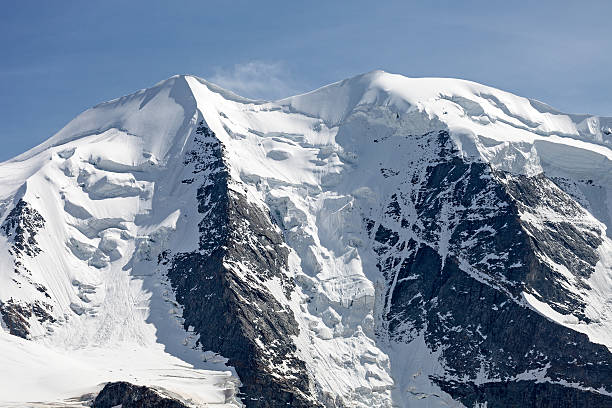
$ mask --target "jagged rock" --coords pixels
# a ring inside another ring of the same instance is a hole
[[[189,406],[177,400],[162,395],[157,391],[151,388],[144,386],[139,386],[126,382],[114,382],[107,383],[94,400],[92,408],[113,408],[119,406],[123,408],[189,408]]]
[[[432,351],[440,351],[447,373],[433,379],[446,392],[471,406],[486,402],[493,406],[573,406],[571,401],[578,401],[585,406],[604,406],[612,403],[612,398],[587,391],[570,390],[555,384],[537,384],[535,380],[516,383],[523,373],[538,373],[550,381],[580,384],[593,389],[612,391],[612,353],[604,346],[590,342],[587,336],[552,322],[525,306],[520,293],[532,291],[549,300],[561,310],[579,312],[586,306],[573,296],[562,279],[539,254],[544,253],[575,273],[578,279],[588,278],[594,269],[601,232],[588,225],[579,230],[566,221],[570,215],[582,215],[583,211],[545,177],[513,176],[490,168],[487,164],[468,162],[458,157],[449,146],[448,133],[439,133],[439,163],[429,167],[421,179],[412,181],[422,185],[418,195],[407,197],[397,207],[414,206],[418,214],[419,225],[401,224],[421,241],[397,242],[402,233],[380,224],[374,237],[379,260],[378,266],[389,282],[387,296],[388,312],[385,317],[389,333],[396,342],[409,343],[421,334]],[[544,229],[531,218],[527,222],[520,215],[537,209],[543,205],[551,213],[562,213],[544,223]],[[396,210],[389,217],[401,217],[401,210]],[[473,381],[478,380],[485,383],[475,388]],[[452,208],[452,214],[445,213],[447,208]],[[369,223],[364,227],[372,231]]]
[[[29,319],[33,317],[42,323],[47,322],[55,323],[55,318],[49,312],[50,306],[38,301],[32,303],[20,302],[16,302],[12,299],[6,302],[0,301],[0,314],[10,334],[26,339],[30,337],[30,324]]]
[[[612,405],[612,397],[596,393],[589,390],[582,390],[564,386],[559,384],[541,383],[530,381],[500,382],[477,385],[471,383],[463,384],[450,381],[446,383],[440,382],[442,389],[456,396],[461,402],[470,407],[486,404],[487,407],[494,408],[516,407],[527,408],[572,408],[576,407],[593,408],[604,408]]]
[[[203,173],[206,177],[201,179],[202,186],[197,190],[199,206],[198,210],[203,216],[200,226],[200,251],[175,255],[168,270],[168,277],[176,291],[177,300],[184,306],[185,327],[193,326],[200,335],[198,342],[207,350],[212,350],[228,358],[228,363],[235,367],[242,382],[243,401],[249,407],[274,407],[288,405],[295,407],[318,407],[310,393],[310,379],[304,362],[297,357],[292,337],[299,332],[292,311],[279,303],[264,284],[268,279],[279,278],[288,296],[295,284],[282,272],[287,266],[288,251],[281,236],[267,213],[247,201],[243,195],[230,189],[226,166],[222,157],[222,148],[211,131],[201,123],[196,133],[203,136],[199,141],[200,150],[188,153],[187,164],[194,166],[194,174]]]
[[[24,255],[31,257],[36,256],[41,250],[36,239],[39,230],[45,226],[45,221],[39,212],[21,198],[7,216],[0,228],[9,239],[12,244],[11,248],[15,256],[18,258]]]

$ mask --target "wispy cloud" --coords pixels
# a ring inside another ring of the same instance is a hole
[[[213,82],[242,96],[259,99],[273,100],[293,95],[301,91],[300,87],[285,64],[281,62],[250,61],[245,63],[237,64],[230,68],[217,68],[214,75],[209,79]]]

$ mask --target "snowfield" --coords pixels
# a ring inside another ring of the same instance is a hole
[[[183,311],[159,261],[166,250],[172,253],[198,251],[197,186],[184,181],[193,177],[183,157],[194,146],[193,133],[201,117],[223,145],[233,189],[245,194],[250,203],[267,210],[281,229],[290,251],[288,275],[296,281],[295,293],[287,300],[279,283],[270,282],[269,289],[278,301],[292,310],[299,325],[298,352],[323,394],[341,406],[462,406],[427,378],[445,369],[421,337],[403,345],[381,336],[385,283],[372,250],[374,243],[362,229],[363,218],[376,219],[383,217],[382,204],[398,190],[393,174],[434,158],[413,136],[446,129],[463,158],[484,161],[503,171],[530,176],[542,173],[566,181],[566,190],[585,210],[581,222],[602,232],[597,264],[586,288],[570,281],[568,287],[588,303],[588,322],[559,312],[532,294],[524,293],[523,303],[558,324],[588,335],[591,342],[612,346],[612,118],[561,113],[544,104],[469,81],[435,78],[411,78],[375,71],[277,102],[247,100],[194,76],[176,76],[128,96],[101,104],[82,113],[46,142],[0,165],[0,224],[11,220],[11,211],[22,200],[44,219],[44,226],[28,228],[33,257],[14,249],[15,235],[0,234],[0,301],[42,305],[49,317],[42,321],[33,312],[28,320],[28,340],[11,335],[4,320],[0,332],[0,406],[84,406],[105,382],[122,380],[158,388],[194,406],[240,406],[238,376],[225,357],[197,347],[197,334],[184,328]],[[522,216],[535,224],[555,215],[543,211],[536,220],[531,212]],[[447,252],[449,233],[435,244],[440,254]]]

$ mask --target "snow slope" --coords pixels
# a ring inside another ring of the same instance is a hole
[[[97,390],[106,381],[123,379],[164,388],[196,403],[238,404],[235,395],[239,378],[223,357],[196,348],[196,335],[182,329],[182,312],[157,260],[162,251],[196,251],[198,244],[196,186],[182,182],[191,176],[183,163],[184,156],[193,146],[193,132],[201,117],[223,145],[234,189],[244,192],[251,203],[270,211],[291,250],[288,274],[297,281],[296,293],[288,301],[272,283],[268,289],[294,312],[301,330],[294,342],[326,401],[350,406],[437,405],[421,395],[436,394],[438,403],[461,406],[420,373],[435,374],[442,370],[435,354],[417,341],[407,346],[384,342],[378,335],[384,292],[371,241],[361,227],[364,217],[382,217],[380,206],[397,188],[383,170],[425,162],[429,155],[411,137],[441,130],[449,131],[456,147],[468,160],[482,160],[508,172],[532,176],[541,173],[555,179],[586,209],[590,222],[603,232],[598,264],[588,291],[579,294],[589,301],[597,318],[586,324],[561,314],[529,294],[524,297],[533,308],[557,323],[588,334],[592,341],[612,347],[612,240],[612,118],[563,114],[541,103],[468,81],[434,78],[411,78],[375,71],[277,102],[250,101],[193,76],[175,76],[146,90],[96,106],[82,113],[48,141],[16,158],[0,164],[0,221],[5,221],[19,200],[26,201],[46,222],[35,234],[40,252],[34,256],[10,254],[12,239],[0,235],[0,300],[45,304],[54,322],[30,317],[30,342],[2,333],[0,350],[4,361],[0,374],[11,381],[0,384],[2,403],[59,402]],[[404,401],[396,390],[414,387],[413,397]],[[41,387],[53,375],[53,386]],[[390,141],[372,147],[372,141]],[[405,360],[407,354],[420,356]]]
[[[443,78],[409,78],[380,71],[370,73],[336,83],[306,94],[288,98],[278,103],[292,110],[320,118],[332,127],[337,126],[356,110],[366,110],[370,106],[383,106],[405,118],[409,118],[411,130],[415,134],[432,127],[429,121],[438,122],[438,126],[450,129],[458,147],[468,156],[481,158],[501,169],[515,173],[531,175],[545,171],[547,175],[567,177],[573,180],[596,179],[605,191],[595,194],[580,186],[597,217],[609,227],[612,222],[610,186],[612,174],[610,169],[612,138],[612,117],[564,114],[542,103],[469,81]]]
[[[165,387],[189,400],[222,405],[233,402],[239,381],[221,357],[194,349],[197,336],[183,330],[180,309],[155,261],[163,246],[195,247],[197,242],[186,215],[196,206],[195,198],[175,196],[172,190],[182,169],[167,165],[183,147],[187,127],[195,113],[185,103],[187,89],[182,79],[172,78],[147,91],[97,106],[83,113],[46,143],[1,166],[5,202],[25,200],[45,218],[45,227],[36,237],[42,252],[34,257],[23,257],[20,274],[13,274],[13,258],[6,253],[7,238],[2,236],[4,273],[0,293],[1,300],[15,298],[25,302],[41,301],[52,306],[55,322],[44,326],[31,317],[31,343],[3,334],[3,350],[19,368],[5,363],[2,378],[12,377],[13,382],[2,382],[0,394],[5,402],[57,401],[95,391],[105,381],[123,379],[146,385]],[[47,353],[57,364],[41,364],[40,359],[28,357]],[[50,386],[41,387],[51,377],[55,380]],[[24,177],[16,176],[16,167],[23,171]],[[30,281],[43,286],[44,292],[33,286]]]

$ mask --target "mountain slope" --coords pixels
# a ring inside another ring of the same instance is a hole
[[[244,404],[248,406],[473,406],[477,405],[606,406],[612,401],[612,179],[612,118],[562,114],[543,104],[467,81],[444,79],[414,79],[376,71],[278,102],[251,101],[193,76],[175,76],[147,90],[96,106],[80,115],[47,142],[0,166],[2,352],[15,363],[2,369],[11,380],[0,393],[5,402],[62,401],[98,390],[107,381],[128,381],[162,390],[187,403]],[[42,368],[30,355],[45,355],[58,362],[67,357],[75,369],[59,370],[55,363]],[[62,385],[45,389],[34,385],[53,374]]]

